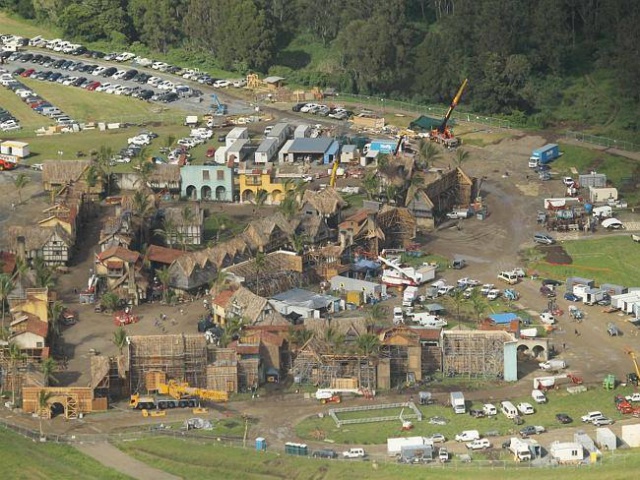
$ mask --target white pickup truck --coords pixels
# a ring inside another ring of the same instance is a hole
[[[640,393],[638,392],[637,392],[625,397],[626,400],[630,402],[640,402]]]

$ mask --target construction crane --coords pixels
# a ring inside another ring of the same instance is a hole
[[[226,105],[221,103],[217,95],[215,94],[211,94],[211,100],[212,102],[210,108],[215,109],[214,114],[214,115],[219,116],[225,115],[227,112],[227,107]]]
[[[401,135],[395,148],[394,153],[393,152],[394,157],[397,157],[403,146],[406,141],[407,137],[406,135]]]
[[[448,123],[454,110],[459,102],[468,82],[465,78],[453,99],[443,121],[436,129],[432,130],[430,137],[431,139],[448,147],[452,147],[457,146],[458,142],[454,137],[453,132],[448,128]]]
[[[158,391],[158,395],[141,395],[137,393],[130,396],[130,408],[144,410],[180,408],[192,408],[197,407],[200,401],[204,401],[224,402],[228,401],[228,393],[224,391],[220,391],[204,389],[189,386],[187,383],[171,380],[166,383],[158,383],[157,387]]]
[[[339,162],[338,160],[334,160],[332,170],[330,175],[329,186],[335,188],[337,176],[337,172],[339,167]]]
[[[627,376],[627,381],[634,384],[637,387],[640,381],[640,368],[637,361],[637,357],[634,351],[629,348],[626,348],[625,351],[631,358],[635,368],[635,373],[629,373]]]

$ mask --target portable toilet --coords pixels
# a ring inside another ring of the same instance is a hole
[[[267,447],[266,443],[266,439],[263,437],[257,437],[255,443],[256,447],[256,451],[266,451]]]

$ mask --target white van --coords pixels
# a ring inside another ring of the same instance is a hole
[[[403,311],[401,307],[394,307],[393,312],[393,321],[394,325],[396,325],[404,323],[404,315]]]
[[[497,411],[496,407],[492,404],[484,404],[483,407],[483,413],[487,416],[492,416],[497,415]]]
[[[510,285],[514,285],[514,284],[518,283],[518,276],[515,271],[501,271],[498,275],[498,279],[502,280],[506,282]]]
[[[512,419],[518,416],[518,411],[514,405],[510,402],[508,401],[504,401],[502,402],[501,403],[501,410],[504,415],[508,418]]]
[[[531,396],[536,403],[545,403],[547,402],[547,398],[545,394],[542,391],[535,389],[531,391]]]
[[[463,433],[455,435],[455,440],[458,442],[469,442],[475,440],[480,439],[480,435],[478,430],[468,430],[466,431],[461,432]]]

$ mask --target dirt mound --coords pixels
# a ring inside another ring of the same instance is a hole
[[[557,265],[567,265],[572,264],[572,258],[565,250],[563,246],[557,245],[553,245],[555,246],[539,247],[540,250],[544,252],[546,262]]]

